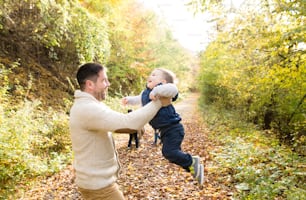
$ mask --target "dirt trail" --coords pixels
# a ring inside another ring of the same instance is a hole
[[[161,145],[153,146],[151,144],[153,140],[153,132],[151,128],[146,126],[146,132],[141,141],[141,145],[139,149],[127,150],[128,135],[115,136],[116,145],[122,167],[118,182],[127,200],[185,200],[226,199],[230,199],[231,193],[226,185],[219,182],[215,174],[209,172],[209,165],[211,165],[211,157],[208,153],[210,149],[214,148],[214,144],[207,140],[208,133],[197,109],[198,94],[191,94],[175,105],[177,112],[181,115],[186,134],[182,146],[182,150],[193,155],[198,155],[202,158],[202,162],[205,166],[205,182],[203,186],[199,186],[192,176],[176,165],[168,162],[161,154]],[[47,200],[52,199],[81,199],[74,181],[73,171],[71,165],[60,173],[40,182],[33,190],[26,191],[22,199],[42,199]]]

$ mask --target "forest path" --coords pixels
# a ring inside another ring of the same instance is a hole
[[[204,124],[197,106],[199,94],[195,93],[191,93],[181,101],[175,104],[175,108],[182,118],[182,123],[185,129],[185,138],[182,145],[182,150],[191,154],[200,156],[205,167],[205,181],[203,186],[199,186],[192,176],[177,165],[170,163],[162,156],[161,149],[161,145],[153,146],[151,144],[153,140],[153,130],[148,126],[146,126],[146,132],[141,141],[141,145],[139,149],[132,148],[131,150],[127,149],[128,135],[115,135],[116,147],[120,158],[121,166],[120,176],[118,181],[120,188],[127,200],[179,200],[183,200],[227,199],[231,198],[232,193],[226,183],[220,182],[221,178],[217,177],[218,176],[209,170],[212,163],[210,152],[215,146],[214,142],[208,141],[207,134],[210,134]],[[24,191],[24,195],[21,199],[42,199],[46,200],[61,199],[82,199],[78,191],[74,181],[74,176],[72,167],[68,166],[65,170],[40,182],[31,191]]]

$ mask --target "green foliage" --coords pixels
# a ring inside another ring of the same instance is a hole
[[[275,4],[274,3],[275,9],[275,11],[279,13],[285,13],[294,16],[303,15],[301,16],[306,16],[306,7],[305,0],[293,0],[289,1],[285,0],[274,0]]]
[[[299,155],[291,151],[290,147],[280,144],[278,139],[269,131],[260,131],[254,125],[239,121],[238,113],[234,112],[229,112],[213,106],[205,106],[202,104],[203,115],[210,131],[210,139],[220,143],[219,147],[211,152],[213,156],[213,169],[223,177],[220,181],[227,182],[235,188],[234,199],[304,199],[306,195],[305,180],[305,173],[304,169],[305,157]]]
[[[106,61],[109,55],[110,45],[108,38],[108,29],[106,21],[102,18],[97,17],[88,13],[88,11],[79,5],[75,4],[71,9],[71,13],[76,13],[76,15],[71,15],[71,20],[70,29],[72,38],[67,38],[66,45],[70,45],[68,42],[74,42],[79,58],[81,62],[95,61],[104,62]]]
[[[179,43],[173,37],[170,30],[166,29],[161,26],[157,31],[155,37],[155,42],[151,46],[151,51],[154,56],[154,60],[151,61],[148,65],[151,69],[160,67],[162,68],[166,68],[173,71],[176,75],[178,80],[178,85],[181,91],[185,91],[190,88],[195,87],[194,77],[197,75],[192,74],[192,70],[195,67],[193,61],[195,59],[188,51],[183,49]]]
[[[189,0],[187,4],[186,5],[190,7],[195,12],[203,12],[210,9],[215,6],[220,6],[223,2],[223,0]]]
[[[259,14],[253,13],[241,13],[244,17],[237,17],[235,21],[220,33],[215,41],[211,43],[207,49],[201,56],[201,89],[205,103],[213,103],[217,105],[221,108],[233,109],[239,111],[241,118],[251,121],[265,129],[274,129],[278,130],[280,138],[287,142],[291,142],[294,146],[301,146],[305,145],[305,140],[303,135],[305,134],[305,103],[306,79],[305,28],[302,23],[304,16],[293,16],[275,13],[264,12]]]
[[[146,79],[148,75],[153,68],[160,67],[168,68],[176,73],[179,78],[186,79],[190,70],[190,55],[175,41],[167,28],[158,23],[158,19],[156,15],[150,11],[145,10],[143,6],[132,0],[123,3],[114,9],[109,21],[110,31],[110,40],[112,48],[110,58],[106,65],[109,69],[109,78],[112,85],[109,91],[113,94],[119,93],[128,94],[138,94],[144,88]],[[182,84],[181,86],[188,87]]]
[[[1,32],[4,36],[12,38],[14,47],[19,48],[18,53],[25,53],[26,50],[33,52],[38,59],[42,59],[40,55],[48,56],[48,59],[55,61],[63,60],[67,63],[74,64],[82,62],[93,61],[105,62],[109,55],[110,46],[108,38],[107,24],[102,17],[99,18],[91,14],[84,8],[80,5],[79,1],[74,0],[72,1],[65,0],[61,1],[47,1],[43,0],[27,1],[20,1],[14,0],[3,3],[0,8],[0,23],[4,27]],[[2,41],[7,43],[10,41]],[[36,49],[30,49],[34,47]],[[21,39],[28,38],[25,40]]]
[[[66,114],[58,113],[50,109],[45,111],[40,107],[40,103],[37,101],[32,102],[26,101],[13,107],[9,107],[8,100],[11,98],[8,92],[9,86],[8,77],[11,72],[11,68],[4,68],[1,63],[1,70],[0,79],[3,85],[1,88],[0,120],[1,124],[0,133],[0,189],[0,196],[5,198],[6,192],[14,190],[15,186],[20,183],[36,176],[44,175],[56,172],[64,167],[71,158],[71,150],[70,137],[68,127],[68,118]],[[16,63],[11,65],[16,66]]]
[[[9,110],[11,111],[6,110],[2,120],[0,132],[0,152],[1,158],[0,177],[1,193],[24,180],[35,177],[35,176],[53,173],[63,168],[70,159],[70,141],[68,127],[68,120],[66,115],[58,116],[55,120],[53,112],[45,112],[37,110],[37,102],[31,103],[26,101],[17,111]],[[1,105],[2,111],[4,109]]]
[[[189,63],[191,57],[172,37],[168,32],[163,31],[164,27],[159,26],[157,17],[151,11],[147,11],[140,3],[134,0],[125,1],[117,0],[102,1],[88,0],[78,1],[74,0],[52,1],[39,0],[23,1],[12,0],[3,2],[0,7],[0,23],[4,28],[0,30],[0,43],[6,55],[22,58],[22,65],[32,59],[43,65],[47,70],[51,69],[53,76],[57,73],[64,74],[61,78],[66,80],[67,75],[74,80],[75,70],[80,63],[95,61],[106,65],[109,69],[109,78],[112,84],[109,94],[114,95],[122,91],[126,94],[137,93],[143,88],[146,77],[154,67],[164,67],[173,70],[179,78],[186,79],[190,70]],[[186,89],[188,84],[182,84]]]
[[[0,103],[3,105],[7,105],[8,102],[6,101],[8,100],[7,95],[8,95],[7,92],[9,88],[9,81],[8,76],[11,72],[9,68],[8,70],[1,62],[0,65],[0,79],[2,83],[1,82],[0,93]]]

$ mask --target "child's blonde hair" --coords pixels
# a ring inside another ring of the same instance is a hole
[[[168,83],[175,83],[177,82],[176,77],[176,75],[171,71],[167,69],[163,68],[156,68],[156,69],[161,71],[163,73],[163,77],[166,81]]]

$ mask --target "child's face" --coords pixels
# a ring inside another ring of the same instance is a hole
[[[153,89],[157,84],[161,83],[165,83],[165,79],[163,77],[163,72],[157,69],[156,69],[154,70],[153,70],[147,79],[147,86],[148,88]]]

